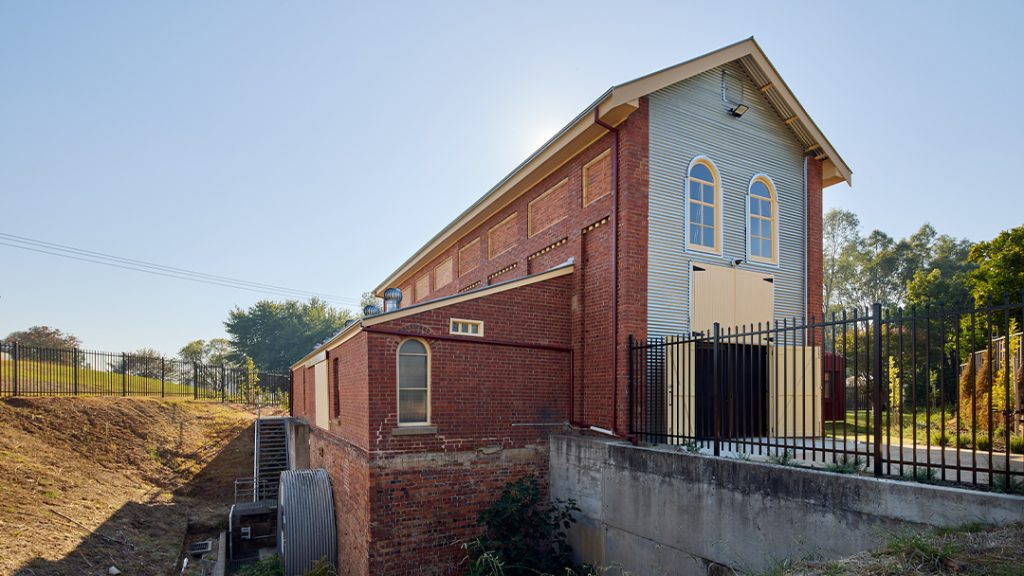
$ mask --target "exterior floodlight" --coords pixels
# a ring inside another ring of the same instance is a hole
[[[748,105],[743,104],[739,104],[730,110],[731,115],[738,118],[743,116],[749,109]]]

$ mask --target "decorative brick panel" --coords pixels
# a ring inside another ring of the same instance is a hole
[[[515,247],[517,243],[517,229],[518,213],[513,213],[488,230],[488,258],[491,259],[508,251]]]
[[[481,261],[482,252],[480,238],[478,237],[458,250],[459,261],[459,276],[462,276],[477,269]]]
[[[611,157],[609,149],[585,165],[582,170],[582,181],[583,191],[582,204],[586,206],[599,199],[611,193]]]
[[[453,257],[449,257],[440,264],[434,268],[434,286],[435,290],[446,286],[453,281]]]
[[[415,302],[421,302],[427,299],[430,293],[430,278],[428,274],[425,274],[416,280],[415,287]]]
[[[531,201],[528,206],[528,237],[532,237],[541,231],[545,230],[568,216],[569,188],[568,178],[566,178]]]

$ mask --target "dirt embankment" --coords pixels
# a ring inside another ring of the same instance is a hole
[[[233,498],[233,479],[251,475],[252,413],[236,406],[199,402],[125,398],[19,398],[0,401],[0,568],[0,575],[105,574],[112,565],[126,575],[174,573],[183,541],[216,532],[225,521],[227,509]]]

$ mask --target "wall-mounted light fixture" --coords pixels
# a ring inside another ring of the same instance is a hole
[[[743,116],[749,109],[748,105],[743,104],[739,104],[730,110],[731,115],[738,118]]]

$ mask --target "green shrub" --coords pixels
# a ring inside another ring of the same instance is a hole
[[[970,448],[972,444],[971,437],[968,435],[959,435],[957,441],[957,447],[965,449]]]
[[[481,537],[465,545],[468,576],[510,576],[544,574],[563,574],[574,569],[572,562],[572,551],[566,539],[566,532],[575,521],[572,513],[580,511],[574,500],[550,502],[543,500],[537,478],[528,476],[505,486],[498,501],[479,514],[478,521],[485,531]]]
[[[1024,436],[1018,436],[1012,436],[1010,440],[1009,449],[1010,452],[1016,454],[1024,454]]]
[[[986,436],[978,436],[975,444],[977,450],[982,451],[988,451],[992,446],[990,438]]]
[[[327,558],[320,558],[310,570],[304,573],[304,576],[337,576],[337,572],[332,564],[328,560]]]
[[[235,576],[284,576],[284,565],[276,554],[266,559],[244,566],[235,572]]]

